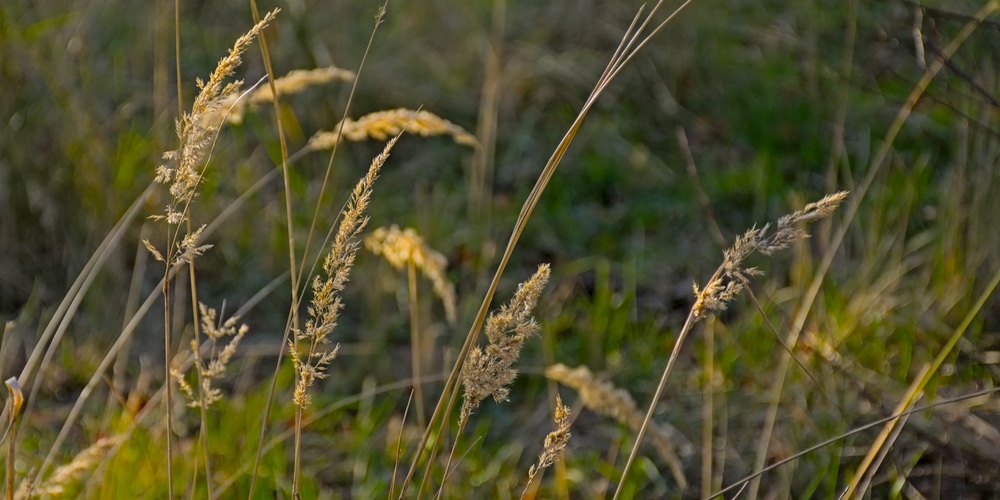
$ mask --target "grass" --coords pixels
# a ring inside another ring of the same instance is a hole
[[[1000,442],[995,399],[1000,238],[995,228],[998,138],[996,1],[923,6],[894,1],[847,6],[693,2],[667,23],[669,6],[601,2],[528,4],[427,2],[424,6],[293,3],[271,18],[264,5],[109,2],[68,7],[44,2],[0,7],[0,71],[13,90],[0,97],[7,133],[0,140],[0,318],[5,322],[0,373],[10,378],[5,489],[12,494],[51,497],[362,498],[379,497],[704,498],[721,491],[753,498],[924,498],[997,496]],[[762,224],[793,212],[772,228]]]

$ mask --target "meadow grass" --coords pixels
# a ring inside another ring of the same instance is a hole
[[[997,70],[995,1],[955,10],[855,3],[835,15],[812,3],[775,12],[761,5],[730,5],[738,24],[705,5],[512,5],[496,0],[459,6],[430,2],[421,13],[403,5],[327,7],[351,26],[331,32],[317,16],[321,6],[292,4],[270,12],[191,12],[179,2],[150,5],[153,89],[145,134],[126,126],[115,145],[93,132],[102,90],[84,73],[78,87],[64,87],[51,49],[91,58],[98,25],[131,34],[86,8],[73,23],[19,6],[2,6],[1,69],[19,83],[39,74],[71,126],[51,138],[28,117],[50,118],[31,87],[1,100],[11,129],[73,158],[71,187],[29,171],[36,161],[7,137],[0,166],[9,216],[4,216],[0,317],[5,324],[0,366],[8,380],[5,489],[17,498],[422,498],[703,498],[734,493],[751,498],[930,498],[996,495],[1000,444],[995,397],[1000,237],[987,214],[998,212]],[[200,14],[227,20],[193,40],[187,20]],[[76,214],[55,200],[64,188],[93,212]],[[59,279],[25,263],[51,258],[67,269]],[[456,64],[480,80],[459,85]],[[915,53],[899,61],[902,32]],[[65,250],[52,228],[67,223]],[[104,90],[118,96],[119,75]],[[22,268],[38,273],[36,290]]]

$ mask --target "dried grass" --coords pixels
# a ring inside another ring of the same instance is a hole
[[[456,294],[454,284],[449,281],[446,275],[447,261],[443,254],[426,245],[422,237],[412,227],[401,230],[396,224],[388,228],[381,227],[365,238],[364,244],[372,253],[383,256],[396,270],[402,270],[411,262],[431,282],[435,293],[440,298],[445,309],[446,318],[451,325],[456,322]]]
[[[313,150],[324,150],[331,149],[343,138],[349,141],[361,141],[369,138],[381,140],[397,135],[404,131],[418,134],[425,137],[436,135],[449,135],[457,144],[478,148],[479,144],[475,137],[457,125],[423,109],[418,111],[400,108],[392,110],[373,112],[356,120],[346,119],[334,127],[332,131],[319,131],[308,141],[308,147]]]
[[[618,388],[608,382],[597,379],[586,366],[570,368],[562,364],[555,364],[545,369],[545,377],[577,391],[584,406],[598,414],[613,418],[626,425],[634,432],[638,432],[642,426],[644,415],[638,408],[633,398],[625,389]],[[679,436],[674,430],[669,431],[655,424],[651,424],[648,429],[653,445],[661,457],[668,465],[674,478],[682,488],[687,488],[687,481],[677,451],[680,447],[687,455],[691,445],[685,441],[680,446],[672,436]]]
[[[292,70],[285,75],[274,80],[275,91],[280,96],[286,96],[298,94],[310,87],[322,85],[337,81],[353,81],[356,76],[354,72],[333,66],[321,68]],[[207,122],[219,126],[224,122],[236,125],[241,124],[248,109],[254,108],[259,105],[272,102],[274,94],[269,86],[261,86],[248,94],[232,93],[225,96],[219,108],[213,116],[205,118]]]
[[[30,490],[31,481],[23,481],[18,491],[14,494],[14,498],[20,499],[35,498],[67,498],[74,486],[80,483],[86,473],[94,468],[99,464],[110,449],[118,443],[120,438],[116,436],[112,436],[100,439],[79,453],[68,463],[57,468],[49,479],[32,490]]]
[[[525,491],[537,474],[543,470],[553,465],[561,459],[563,450],[565,449],[571,436],[569,429],[571,422],[571,412],[569,408],[563,404],[561,398],[557,393],[556,400],[556,406],[554,412],[554,421],[556,425],[556,429],[548,434],[544,441],[544,447],[542,452],[539,457],[537,464],[532,465],[529,469],[528,476],[528,483],[525,488]]]
[[[264,16],[262,20],[237,40],[227,56],[221,59],[206,83],[198,78],[197,83],[200,90],[189,113],[185,113],[176,124],[176,132],[180,142],[179,148],[162,154],[165,163],[156,168],[156,182],[170,185],[171,202],[163,214],[153,218],[166,220],[170,224],[178,224],[186,220],[186,207],[194,198],[201,179],[200,167],[210,151],[210,147],[220,127],[212,119],[225,104],[227,96],[237,94],[243,81],[225,82],[242,62],[242,55],[249,47],[253,40],[275,17],[280,10],[275,9]]]
[[[210,406],[222,398],[221,391],[212,385],[212,381],[221,377],[244,336],[250,330],[246,324],[238,324],[239,316],[234,316],[222,321],[215,309],[199,303],[201,330],[209,339],[209,358],[207,363],[202,359],[201,347],[196,339],[192,339],[189,346],[194,358],[192,368],[197,374],[200,382],[198,392],[189,384],[182,373],[176,368],[171,369],[171,374],[181,390],[189,400],[188,407]],[[226,338],[230,339],[220,351],[217,347],[219,343]]]
[[[292,400],[301,409],[309,405],[311,397],[306,390],[318,379],[326,378],[325,368],[336,357],[337,347],[321,353],[319,347],[329,343],[329,335],[336,326],[339,313],[343,306],[341,294],[348,280],[360,243],[357,238],[369,220],[365,213],[370,201],[374,182],[399,136],[397,135],[388,142],[381,153],[374,158],[365,177],[358,182],[341,214],[341,220],[330,251],[323,263],[323,278],[316,276],[312,283],[313,297],[308,311],[310,318],[306,323],[306,329],[294,332],[299,343],[306,342],[303,354],[293,341],[288,344],[297,376]]]
[[[519,356],[525,340],[538,332],[540,327],[531,314],[534,307],[550,276],[550,270],[548,264],[542,264],[529,280],[521,284],[510,303],[491,314],[486,324],[485,332],[489,342],[485,349],[478,346],[472,349],[462,371],[462,383],[464,390],[463,404],[460,415],[460,427],[464,427],[469,417],[485,398],[492,397],[498,404],[505,401],[509,398],[510,385],[516,377],[517,371],[511,367]]]

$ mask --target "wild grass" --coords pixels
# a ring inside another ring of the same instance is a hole
[[[0,162],[0,199],[12,206],[0,227],[0,317],[5,323],[0,366],[8,380],[5,486],[8,497],[153,498],[508,498],[641,498],[992,497],[1000,473],[995,288],[1000,285],[1000,241],[989,217],[998,207],[997,56],[992,32],[998,1],[947,11],[898,3],[882,8],[853,2],[845,13],[810,4],[773,12],[761,6],[735,6],[738,24],[692,1],[634,9],[626,3],[515,5],[495,0],[485,4],[403,6],[297,5],[261,15],[256,4],[239,16],[165,2],[148,6],[154,57],[117,57],[114,77],[63,87],[64,70],[100,51],[93,37],[132,30],[85,7],[78,18],[39,19],[22,5],[0,6],[0,71],[16,83],[43,81],[60,113],[55,122],[30,84],[0,99],[11,131],[26,137],[22,146],[5,137]],[[142,127],[116,116],[99,128],[102,92],[138,98]],[[135,62],[149,59],[152,92],[119,87]],[[76,209],[57,204],[60,176],[71,176]],[[46,156],[52,147],[72,160],[68,171]],[[65,258],[45,266],[59,268],[62,282],[33,264]],[[351,23],[331,31],[326,9]],[[47,285],[30,291],[22,266]],[[202,14],[223,22],[187,23]],[[121,143],[103,142],[119,126]]]

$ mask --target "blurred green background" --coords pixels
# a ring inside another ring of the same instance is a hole
[[[633,60],[595,105],[527,227],[495,301],[499,305],[542,261],[553,264],[553,279],[537,311],[543,336],[527,346],[510,404],[484,404],[473,421],[478,442],[453,480],[455,497],[516,495],[549,427],[553,395],[541,372],[551,362],[585,366],[630,392],[644,409],[693,299],[690,283],[707,281],[734,237],[835,190],[856,189],[908,93],[981,5],[965,1],[790,2],[701,0],[694,2]],[[411,226],[449,259],[448,277],[458,286],[459,323],[449,327],[426,282],[421,284],[421,327],[432,339],[422,349],[435,372],[446,370],[470,324],[522,203],[550,154],[585,100],[638,8],[638,1],[458,2],[392,2],[361,72],[349,116],[398,107],[426,109],[480,135],[484,110],[495,108],[495,149],[484,166],[473,151],[441,138],[403,137],[376,183],[370,226]],[[1000,152],[1000,19],[994,14],[964,43],[916,104],[851,223],[804,330],[837,350],[834,360],[807,346],[794,348],[823,389],[794,364],[786,382],[767,459],[774,461],[892,411],[915,374],[940,350],[1000,265],[998,156]],[[162,152],[176,148],[177,98],[172,1],[36,1],[0,5],[0,319],[10,322],[3,340],[3,377],[16,374],[69,286],[123,212],[151,182]],[[691,487],[680,491],[654,453],[641,461],[630,494],[638,498],[698,497],[751,473],[781,347],[746,297],[690,338],[656,416],[693,443],[681,458]],[[140,298],[154,290],[163,268],[146,261],[139,239],[163,240],[162,228],[141,217],[112,255],[72,321],[55,362],[46,368],[20,472],[37,467],[72,403]],[[1000,496],[1000,419],[995,401],[979,401],[959,409],[915,414],[888,455],[871,488],[873,498],[952,493],[964,498]],[[317,399],[318,409],[410,376],[409,308],[405,277],[372,254],[361,253],[346,293],[344,317],[334,336],[344,347]],[[309,428],[310,496],[365,498],[386,493],[407,390],[395,390],[331,411]],[[234,311],[288,269],[284,198],[279,178],[253,197],[209,239],[215,247],[198,261],[200,301]],[[377,3],[290,0],[268,34],[275,72],[334,65],[357,71],[372,28]],[[290,302],[286,281],[244,316],[251,332],[214,432],[224,435],[216,462],[240,464],[254,448],[258,414]],[[267,106],[221,132],[194,222],[209,222],[281,159],[273,119]],[[628,428],[578,406],[565,465],[543,481],[539,496],[598,497],[617,480],[632,435]],[[148,397],[161,383],[162,313],[154,310],[63,453],[66,458],[129,418],[118,396]],[[180,62],[185,110],[217,60],[252,23],[248,2],[180,2]],[[843,214],[811,229],[815,237],[783,254],[750,262],[766,272],[753,289],[782,337]],[[998,377],[1000,301],[989,299],[924,398],[925,403],[993,386]],[[868,430],[764,476],[762,496],[833,498],[860,461],[876,432]],[[336,82],[283,99],[281,112],[292,153],[342,119],[350,85]],[[383,144],[371,141],[342,145],[316,225],[324,231],[334,223],[347,192]],[[101,494],[125,497],[141,488],[162,493],[162,486],[124,471],[155,467],[155,432],[120,453],[117,472],[104,472]],[[304,243],[329,155],[313,152],[294,163],[291,180],[298,244]],[[269,452],[269,488],[281,489],[289,451]],[[237,74],[250,85],[265,74],[255,45]],[[167,193],[161,188],[146,205],[143,216],[160,212]],[[287,393],[279,395],[275,423],[289,416]],[[705,482],[700,461],[713,449],[712,480]],[[238,467],[219,466],[223,478]]]

